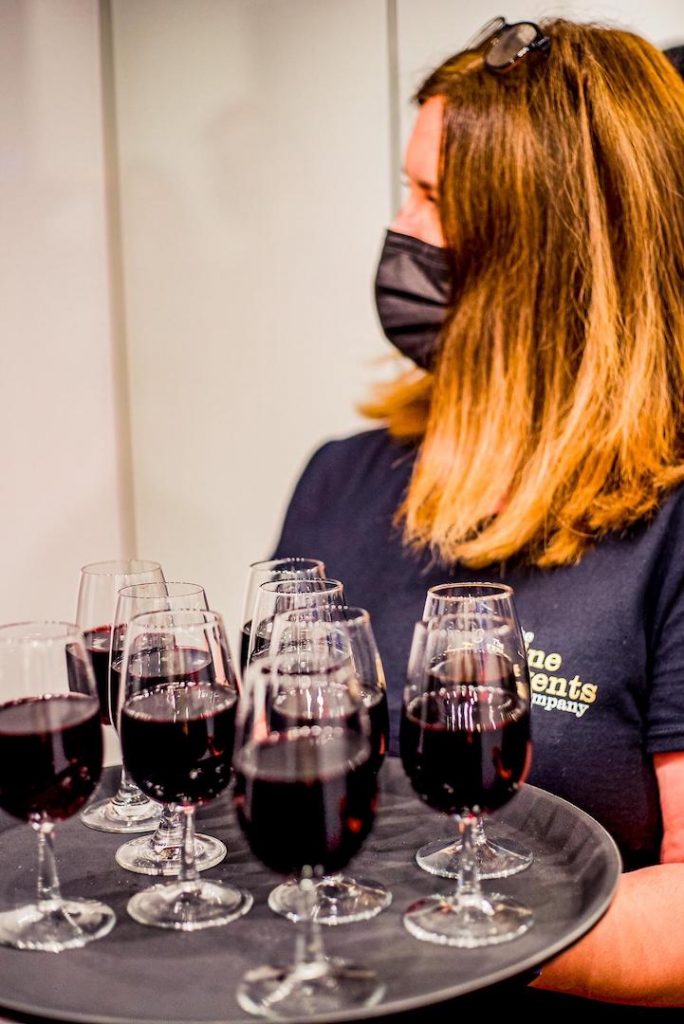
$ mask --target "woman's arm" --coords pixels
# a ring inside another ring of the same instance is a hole
[[[660,864],[622,875],[615,898],[606,914],[591,932],[572,948],[549,963],[533,986],[606,1001],[651,1006],[684,1006],[684,752],[655,755],[654,760],[659,787],[664,830]]]

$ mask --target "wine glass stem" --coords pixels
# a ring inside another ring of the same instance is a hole
[[[193,805],[183,805],[182,810],[183,834],[182,838],[180,867],[178,880],[182,887],[189,891],[196,889],[199,885],[199,872],[196,865],[195,850],[195,822],[194,818],[195,810]]]
[[[175,804],[163,804],[158,827],[150,839],[150,843],[156,853],[160,853],[169,848],[179,848],[182,844],[183,829],[181,816],[177,812]]]
[[[317,899],[315,885],[309,869],[305,869],[302,873],[299,884],[299,910],[301,922],[298,926],[295,954],[295,968],[298,972],[316,974],[326,963],[322,940],[321,927],[316,917],[316,909]]]
[[[479,872],[474,850],[475,842],[475,834],[478,818],[474,815],[463,815],[457,819],[462,841],[462,848],[456,896],[459,901],[472,902],[480,902],[482,894]]]
[[[38,834],[38,861],[37,902],[39,907],[43,909],[61,899],[61,895],[54,850],[54,823],[42,821],[36,827]]]
[[[120,782],[117,792],[112,799],[112,803],[118,806],[126,806],[132,802],[137,802],[141,799],[141,795],[124,766],[122,768]]]

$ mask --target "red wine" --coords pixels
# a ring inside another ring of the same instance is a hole
[[[281,731],[294,726],[305,726],[323,722],[332,725],[343,725],[359,731],[358,718],[345,685],[333,682],[294,686],[291,690],[282,690],[277,694],[271,709],[271,723],[274,730]],[[369,718],[371,747],[370,766],[376,773],[381,767],[388,745],[389,720],[386,694],[383,689],[374,691],[361,689],[361,697]]]
[[[35,819],[61,820],[71,817],[83,806],[92,793],[100,776],[102,761],[102,735],[96,698],[76,693],[65,693],[47,696],[21,699],[0,706],[0,808],[23,821]]]
[[[188,647],[156,647],[133,652],[129,658],[127,669],[127,685],[130,692],[131,687],[150,690],[159,685],[175,683],[188,683],[213,682],[217,676],[209,651]]]
[[[370,719],[372,752],[371,757],[371,763],[376,771],[381,767],[389,747],[389,714],[386,690],[367,691],[362,689],[362,698]]]
[[[400,742],[402,763],[414,789],[429,806],[449,814],[459,814],[465,811],[493,811],[505,804],[516,792],[528,768],[529,717],[526,704],[513,691],[488,685],[482,686],[454,683],[413,698],[402,711]]]
[[[240,641],[240,666],[241,674],[243,677],[247,666],[252,623],[249,621],[242,627]]]
[[[100,705],[100,716],[102,724],[107,725],[112,724],[110,714],[109,661],[112,626],[106,625],[85,632],[84,636],[86,647],[92,662]],[[111,707],[117,708],[118,702],[118,676],[112,674],[112,683],[117,689],[116,694],[112,693]]]
[[[243,675],[250,659],[250,642],[254,641],[250,660],[269,653],[270,649],[273,621],[273,617],[260,621],[257,630],[252,637],[252,621],[245,624],[241,631],[240,657],[241,669]]]
[[[125,766],[140,789],[151,798],[165,803],[201,804],[217,796],[230,782],[234,738],[237,692],[224,686],[211,686],[201,683],[174,683],[142,691],[126,701],[121,713],[121,741]]]
[[[324,727],[315,731],[305,729],[273,736],[271,741],[247,745],[236,757],[234,801],[240,825],[255,856],[268,867],[283,874],[299,873],[304,866],[319,867],[327,874],[339,870],[358,852],[373,823],[377,791],[374,773],[369,770],[370,743],[362,736],[345,733],[341,728]]]

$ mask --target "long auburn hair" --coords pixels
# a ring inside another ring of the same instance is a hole
[[[576,562],[595,539],[650,516],[668,491],[684,479],[684,84],[665,56],[642,38],[624,31],[551,19],[543,25],[552,42],[548,55],[524,59],[504,77],[486,71],[481,55],[465,52],[448,59],[427,78],[415,97],[420,104],[434,96],[445,97],[440,180],[440,215],[454,270],[454,294],[432,373],[412,372],[378,390],[363,411],[386,421],[394,437],[421,440],[409,488],[397,515],[408,545],[430,549],[438,559],[477,567],[518,556],[544,567]]]

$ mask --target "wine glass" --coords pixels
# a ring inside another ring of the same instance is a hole
[[[474,851],[481,879],[503,878],[516,874],[528,868],[533,862],[532,851],[500,835],[495,822],[489,824],[486,830],[482,816],[478,816],[473,835]],[[464,583],[445,583],[428,589],[423,614],[423,622],[448,613],[463,596],[505,592],[506,588],[496,584]],[[419,866],[427,872],[441,877],[458,878],[462,844],[460,837],[453,839],[438,839],[425,844],[416,852],[415,859]]]
[[[272,657],[303,647],[311,630],[326,634],[328,642],[335,648],[347,652],[369,718],[371,747],[371,769],[377,773],[381,768],[389,743],[389,720],[384,672],[367,609],[350,606],[333,606],[316,609],[298,610],[278,615],[274,620],[270,651]],[[393,895],[378,881],[347,876],[339,872],[313,881],[316,888],[316,911],[318,923],[336,925],[370,919],[390,905]],[[273,911],[297,922],[300,918],[300,901],[298,881],[289,880],[276,887],[269,895],[268,904]],[[306,725],[311,708],[307,707],[301,720]]]
[[[269,868],[285,875],[300,873],[300,932],[293,963],[281,966],[268,964],[247,971],[236,993],[241,1008],[255,1015],[300,1020],[372,1005],[381,999],[384,988],[368,968],[325,956],[316,910],[316,875],[338,871],[358,852],[372,825],[376,798],[377,778],[371,764],[370,724],[348,656],[329,649],[327,639],[318,637],[313,645],[274,659],[264,656],[251,663],[237,717],[234,802],[241,827],[255,856]],[[297,712],[307,708],[306,725]]]
[[[97,784],[102,768],[102,727],[95,679],[82,634],[76,625],[58,622],[27,622],[0,627],[0,691],[4,697],[0,709],[0,808],[32,826],[38,835],[39,849],[36,902],[0,913],[0,944],[16,948],[54,952],[82,946],[109,933],[116,921],[113,909],[96,900],[61,897],[53,844],[54,823],[72,817],[85,803]]]
[[[76,619],[84,633],[86,645],[92,660],[97,684],[103,724],[116,724],[118,679],[115,668],[118,663],[117,640],[113,627],[118,592],[121,588],[138,583],[160,583],[165,579],[159,562],[135,559],[90,563],[81,569]],[[82,823],[95,830],[116,833],[132,833],[152,831],[157,827],[160,809],[139,791],[122,768],[119,786],[114,797],[90,804],[80,814]]]
[[[459,824],[463,846],[456,892],[448,895],[438,894],[415,901],[404,914],[404,926],[418,939],[444,945],[472,948],[506,942],[524,933],[534,921],[530,910],[510,897],[482,892],[473,847],[473,831],[478,814],[498,810],[514,796],[527,775],[531,757],[528,673],[524,647],[509,588],[508,594],[469,596],[454,604],[459,610],[416,626],[402,711],[400,748],[403,766],[415,791],[428,806],[454,817]]]
[[[325,566],[321,560],[309,558],[290,557],[253,562],[249,567],[240,639],[240,669],[243,674],[247,665],[254,608],[259,587],[264,583],[285,580],[303,580],[325,578]]]
[[[136,615],[147,611],[209,609],[205,590],[198,584],[175,581],[165,581],[157,583],[142,583],[123,588],[119,591],[114,621],[115,649],[112,663],[113,703],[118,703],[119,678],[123,645],[128,622]],[[182,836],[182,814],[173,805],[163,804],[155,833],[150,836],[139,836],[120,846],[115,855],[116,863],[127,870],[143,874],[175,876],[179,873]],[[205,870],[218,864],[226,855],[226,846],[214,837],[198,833],[195,837],[195,854],[198,871]]]
[[[162,928],[191,931],[229,923],[247,912],[253,903],[251,895],[232,885],[200,878],[195,861],[194,809],[218,796],[230,782],[238,689],[221,616],[215,612],[196,609],[150,612],[137,615],[127,625],[121,673],[123,693],[120,728],[124,764],[135,782],[152,800],[179,805],[183,815],[182,853],[178,879],[142,890],[128,901],[128,913],[139,923]]]
[[[291,610],[328,607],[344,604],[343,584],[338,580],[317,577],[306,579],[289,579],[264,582],[258,588],[254,605],[246,659],[247,666],[256,658],[269,653],[274,616]]]

